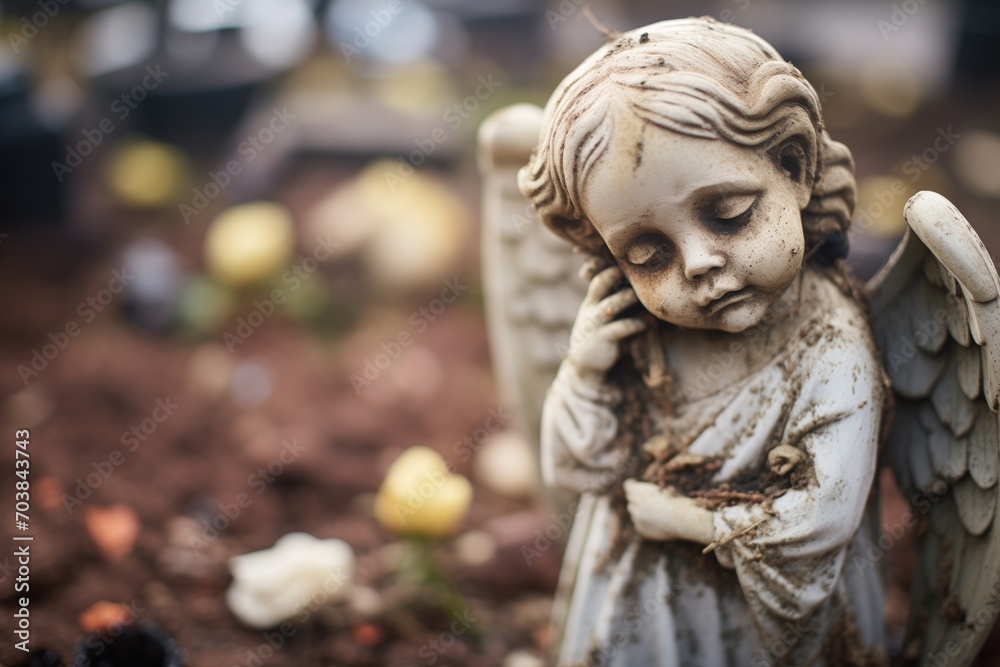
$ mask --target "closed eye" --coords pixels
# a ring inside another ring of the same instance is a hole
[[[741,213],[731,217],[721,217],[717,218],[718,222],[726,223],[732,226],[741,226],[749,222],[753,214],[755,207],[752,205]]]
[[[724,232],[735,232],[750,222],[752,218],[759,200],[756,195],[740,195],[715,202],[707,213],[708,220],[717,231]]]
[[[655,271],[661,269],[670,263],[671,252],[669,246],[662,242],[642,241],[632,245],[626,253],[626,258],[631,265],[646,271]]]

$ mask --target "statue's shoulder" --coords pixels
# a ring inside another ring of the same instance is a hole
[[[807,272],[803,287],[803,309],[803,322],[794,337],[794,345],[799,348],[798,363],[803,374],[839,373],[851,368],[852,376],[863,373],[873,382],[880,381],[882,373],[882,362],[874,337],[866,305],[856,287],[850,280],[832,269],[812,269]]]

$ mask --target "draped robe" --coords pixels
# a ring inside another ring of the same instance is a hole
[[[825,665],[837,643],[851,642],[868,650],[883,646],[883,581],[881,565],[864,556],[879,533],[873,483],[875,477],[879,427],[885,391],[882,369],[864,312],[820,272],[806,271],[804,290],[811,303],[793,315],[798,332],[774,357],[742,379],[708,396],[690,395],[671,414],[658,416],[658,427],[674,443],[686,443],[689,454],[724,458],[714,483],[767,468],[767,453],[778,444],[793,445],[806,455],[800,465],[811,466],[808,483],[795,486],[769,503],[737,503],[713,511],[715,551],[702,555],[702,546],[684,542],[653,542],[623,533],[622,520],[607,493],[594,493],[594,481],[620,469],[621,455],[610,448],[618,429],[615,407],[620,398],[612,388],[587,384],[564,362],[545,402],[542,429],[543,474],[548,484],[583,492],[570,536],[560,580],[561,636],[557,665],[671,666]]]

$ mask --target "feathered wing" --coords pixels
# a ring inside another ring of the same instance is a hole
[[[491,351],[505,404],[512,405],[530,442],[538,449],[542,403],[566,351],[572,326],[586,290],[586,284],[578,275],[583,260],[566,242],[556,236],[540,222],[528,201],[520,194],[516,183],[517,171],[526,164],[538,140],[542,121],[542,109],[536,105],[518,104],[497,111],[484,121],[479,130],[479,166],[483,184],[482,201],[483,229],[482,241],[484,286]]]
[[[895,396],[895,408],[883,455],[911,504],[911,519],[915,519],[918,550],[903,657],[918,665],[969,666],[985,640],[1000,606],[1000,527],[997,519],[1000,467],[1000,440],[997,411],[1000,399],[1000,284],[994,264],[974,229],[946,198],[926,190],[909,199],[904,214],[909,227],[903,240],[883,270],[868,284],[874,331]]]

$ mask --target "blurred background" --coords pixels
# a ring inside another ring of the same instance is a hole
[[[170,635],[193,665],[542,665],[554,638],[546,626],[566,532],[539,490],[530,451],[497,391],[486,337],[480,275],[480,220],[474,132],[489,112],[516,102],[544,103],[556,83],[604,40],[573,0],[537,4],[526,0],[4,0],[0,12],[0,421],[10,451],[15,429],[30,429],[31,645],[34,663],[13,647],[5,610],[0,664],[71,664],[79,642],[112,654],[111,621],[152,628],[143,642]],[[1000,229],[994,224],[1000,188],[1000,6],[988,1],[824,2],[753,0],[660,3],[593,1],[588,6],[602,23],[620,31],[664,19],[704,14],[754,29],[804,72],[822,96],[828,130],[854,152],[860,189],[851,262],[862,277],[872,275],[902,234],[902,204],[919,189],[937,190],[957,204],[994,254],[1000,247]],[[269,547],[294,530],[347,542],[356,558],[350,591],[330,592],[275,645],[261,628],[238,619],[227,600],[231,557]],[[455,632],[455,605],[422,597],[421,578],[406,578],[408,551],[376,514],[377,494],[394,459],[415,444],[429,447],[472,483],[471,509],[458,527],[416,549],[448,575],[461,608],[477,619],[474,630]],[[894,629],[905,621],[912,543],[908,537],[892,544],[888,616]],[[0,555],[0,602],[15,606],[13,557]],[[885,522],[899,520],[907,508],[886,477]],[[0,469],[5,522],[13,510],[15,467]],[[1000,642],[990,641],[982,665],[1000,658]]]

